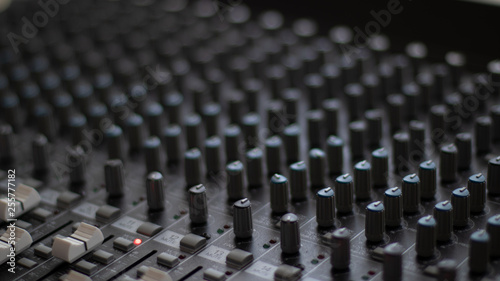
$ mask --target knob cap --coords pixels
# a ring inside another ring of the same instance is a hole
[[[124,160],[123,145],[123,133],[122,129],[118,126],[117,125],[113,125],[108,129],[106,130],[105,135],[107,143],[108,157],[108,159],[119,159],[123,161]]]
[[[379,242],[383,240],[385,231],[385,212],[383,203],[381,201],[377,201],[370,204],[366,207],[365,226],[365,236],[369,242]]]
[[[433,257],[436,246],[436,221],[431,215],[420,218],[417,227],[416,244],[415,248],[418,256],[422,258],[428,258]]]
[[[309,170],[311,186],[316,188],[320,188],[324,187],[325,183],[325,178],[324,180],[326,169],[325,165],[326,163],[326,156],[324,152],[320,149],[315,148],[310,150],[309,155],[309,165],[310,169]]]
[[[455,145],[456,145],[459,152],[458,157],[458,169],[463,171],[464,170],[469,170],[471,162],[472,154],[472,137],[470,133],[461,133],[456,135]]]
[[[227,187],[227,192],[229,200],[234,201],[245,197],[244,178],[244,169],[243,164],[239,161],[229,163],[226,167],[226,171],[228,176]]]
[[[441,181],[447,183],[455,181],[457,177],[458,159],[458,152],[457,147],[453,144],[442,146],[440,154],[440,171]]]
[[[163,178],[162,174],[158,172],[153,172],[148,174],[146,182],[147,199],[148,205],[150,210],[155,211],[163,210],[164,206]]]
[[[438,280],[441,281],[454,281],[456,277],[457,265],[457,264],[454,260],[446,259],[438,263]]]
[[[186,183],[188,187],[196,185],[202,183],[202,164],[201,153],[198,148],[193,148],[185,152],[185,161],[184,165],[185,171],[185,177]]]
[[[206,193],[206,189],[204,185],[200,184],[194,186],[189,189],[189,216],[192,223],[197,224],[205,224],[208,219],[208,207]]]
[[[33,163],[35,172],[45,172],[48,170],[49,166],[49,143],[47,139],[44,135],[38,135],[36,136],[35,136],[32,142]]]
[[[301,246],[300,241],[300,236],[298,218],[295,214],[289,213],[282,216],[280,229],[281,235],[281,248],[283,253],[288,254],[294,254],[299,252]]]
[[[122,161],[118,159],[112,159],[106,161],[104,169],[105,177],[105,182],[107,191],[110,197],[119,197],[123,195],[124,180],[123,165]]]
[[[75,147],[70,149],[68,153],[69,158],[73,164],[72,170],[70,172],[70,180],[73,185],[79,185],[85,182],[86,170],[86,164],[85,153],[81,146],[77,146]]]
[[[488,164],[487,186],[488,192],[489,195],[496,196],[500,195],[500,156],[497,157],[492,159],[491,159]]]
[[[299,159],[301,149],[300,148],[300,140],[301,130],[298,124],[292,124],[284,128],[283,135],[284,145],[285,149],[286,161],[288,163],[293,163],[298,161]]]
[[[361,201],[370,199],[371,185],[371,165],[365,160],[357,163],[354,167],[354,187],[356,199]]]
[[[384,187],[388,186],[388,174],[389,176],[388,167],[389,163],[388,156],[388,151],[384,148],[380,148],[372,152],[372,182],[374,186],[379,187]]]
[[[258,187],[263,185],[263,151],[259,148],[254,148],[247,152],[246,156],[247,166],[247,175],[248,183],[249,187]]]
[[[332,240],[331,249],[332,247],[331,256],[331,260],[332,268],[336,271],[342,271],[348,269],[350,265],[350,254],[351,256],[350,246],[351,232],[345,228],[341,228],[333,232],[332,236]]]
[[[421,203],[420,194],[420,181],[419,177],[415,174],[411,174],[404,177],[402,183],[403,205],[403,209],[405,213],[415,213],[419,211],[420,201]]]
[[[453,208],[453,222],[454,226],[459,227],[463,227],[467,226],[470,214],[470,194],[466,187],[455,189],[452,193],[451,197],[451,201]]]
[[[288,179],[280,174],[276,174],[271,177],[270,188],[270,203],[272,211],[277,214],[282,213],[286,213],[288,210],[289,199],[288,188],[289,190],[288,183]]]
[[[268,171],[268,175],[272,175],[276,173],[280,173],[281,171],[281,155],[282,141],[280,137],[278,136],[274,136],[269,138],[265,141],[266,161]]]
[[[427,200],[431,200],[435,197],[437,181],[436,178],[436,164],[432,160],[428,160],[421,163],[419,167],[419,173],[421,192],[421,198]]]
[[[436,236],[438,241],[445,242],[450,240],[453,230],[453,209],[452,205],[450,201],[447,200],[442,202],[437,203],[434,208],[434,217],[437,223],[437,231]]]
[[[162,162],[161,158],[162,154],[161,149],[161,143],[159,138],[155,136],[150,136],[152,137],[147,138],[143,144],[145,159],[146,166],[146,170],[148,174],[154,171],[161,172],[163,171],[162,166]]]
[[[480,173],[478,173],[469,177],[467,185],[467,189],[469,190],[470,194],[470,211],[473,213],[480,213],[484,210],[486,202],[486,178]]]
[[[207,174],[208,177],[212,177],[216,176],[221,169],[221,147],[222,143],[220,138],[217,136],[211,136],[205,140],[205,159]]]
[[[400,227],[403,215],[403,201],[402,192],[399,187],[392,187],[394,188],[387,189],[384,194],[384,198],[385,216],[385,222],[387,226],[392,227]]]
[[[490,237],[488,233],[484,230],[479,230],[470,235],[469,248],[469,268],[472,273],[477,274],[482,274],[486,272],[488,268],[489,261],[490,243]]]
[[[253,233],[253,223],[251,205],[251,201],[245,198],[235,202],[233,206],[233,224],[235,236],[242,239],[250,238]]]
[[[290,165],[290,181],[291,197],[293,201],[301,201],[307,199],[307,193],[308,189],[307,182],[307,167],[304,161],[300,161]]]
[[[344,174],[344,175],[337,177],[335,182],[336,200],[337,211],[340,213],[348,213],[352,212],[353,202],[353,181],[352,177],[348,174]]]
[[[335,176],[333,175],[338,175],[342,173],[343,169],[343,160],[344,156],[343,152],[344,144],[343,140],[338,137],[332,135],[328,137],[327,142],[327,157],[329,169],[329,174]]]
[[[316,221],[320,227],[330,227],[334,226],[335,218],[335,198],[333,189],[329,187],[317,191],[316,198]]]
[[[384,248],[383,269],[383,280],[390,281],[394,280],[395,281],[402,280],[402,257],[404,250],[403,246],[398,243],[393,243],[388,245]]]
[[[500,214],[497,214],[497,215],[490,217],[488,220],[487,226],[487,230],[490,236],[491,240],[491,247],[490,255],[492,258],[496,258],[500,257]]]

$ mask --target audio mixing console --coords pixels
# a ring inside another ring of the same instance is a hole
[[[410,42],[403,54],[392,51],[389,37],[375,33],[361,43],[349,26],[334,26],[324,35],[312,19],[291,19],[276,11],[256,12],[240,1],[131,0],[127,1],[50,1],[14,2],[1,16],[2,40],[0,54],[0,169],[0,280],[203,280],[485,280],[500,280],[500,61],[491,61],[481,73],[470,72],[465,54],[450,51],[439,63],[428,59],[429,48],[422,42]]]

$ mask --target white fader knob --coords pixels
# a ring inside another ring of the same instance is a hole
[[[55,237],[53,243],[52,252],[53,256],[61,259],[67,262],[71,263],[73,262],[87,253],[93,250],[100,245],[101,245],[104,239],[102,232],[98,228],[88,224],[82,222],[74,233],[68,237],[60,238],[62,237]]]
[[[16,255],[29,248],[33,241],[31,235],[25,230],[21,228],[12,226],[8,226],[6,231],[0,238],[0,265],[7,261],[11,256],[15,258]],[[15,247],[15,255],[11,250],[11,246],[13,250]]]
[[[9,198],[4,198],[0,199],[0,220],[6,221],[9,219],[14,219],[36,207],[40,202],[41,198],[37,190],[29,186],[23,184],[19,184],[15,190],[13,199],[16,201],[11,201],[9,202]],[[12,202],[16,204],[13,206],[8,204]]]

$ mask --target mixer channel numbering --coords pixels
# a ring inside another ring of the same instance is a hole
[[[391,52],[389,38],[375,34],[362,46],[352,44],[353,33],[347,26],[334,26],[326,36],[318,32],[316,23],[308,18],[290,21],[274,10],[255,14],[242,2],[216,10],[213,1],[73,1],[65,5],[41,27],[37,22],[36,34],[13,46],[5,35],[0,50],[0,161],[0,220],[0,280],[308,280],[500,280],[500,61],[491,61],[482,73],[469,72],[464,54],[449,51],[440,63],[429,62],[425,43],[409,42],[404,54]],[[42,11],[38,4],[16,1],[1,17],[3,34],[22,34],[21,18]]]

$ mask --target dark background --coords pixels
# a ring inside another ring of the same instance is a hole
[[[423,0],[400,0],[400,4],[403,8],[402,12],[392,16],[389,26],[381,28],[381,33],[388,35],[391,41],[391,48],[396,51],[402,51],[407,43],[418,40],[427,43],[431,60],[442,61],[445,53],[452,50],[462,52],[467,55],[467,63],[470,68],[477,71],[485,70],[487,62],[500,58],[500,7],[497,6],[461,1]],[[390,0],[362,0],[325,0],[303,1],[295,0],[283,1],[261,0],[252,0],[245,3],[255,10],[275,9],[281,11],[288,20],[304,17],[314,18],[318,23],[321,31],[325,36],[333,25],[345,24],[351,27],[358,27],[363,30],[366,24],[374,19],[370,13],[371,9],[377,12],[386,8]]]

